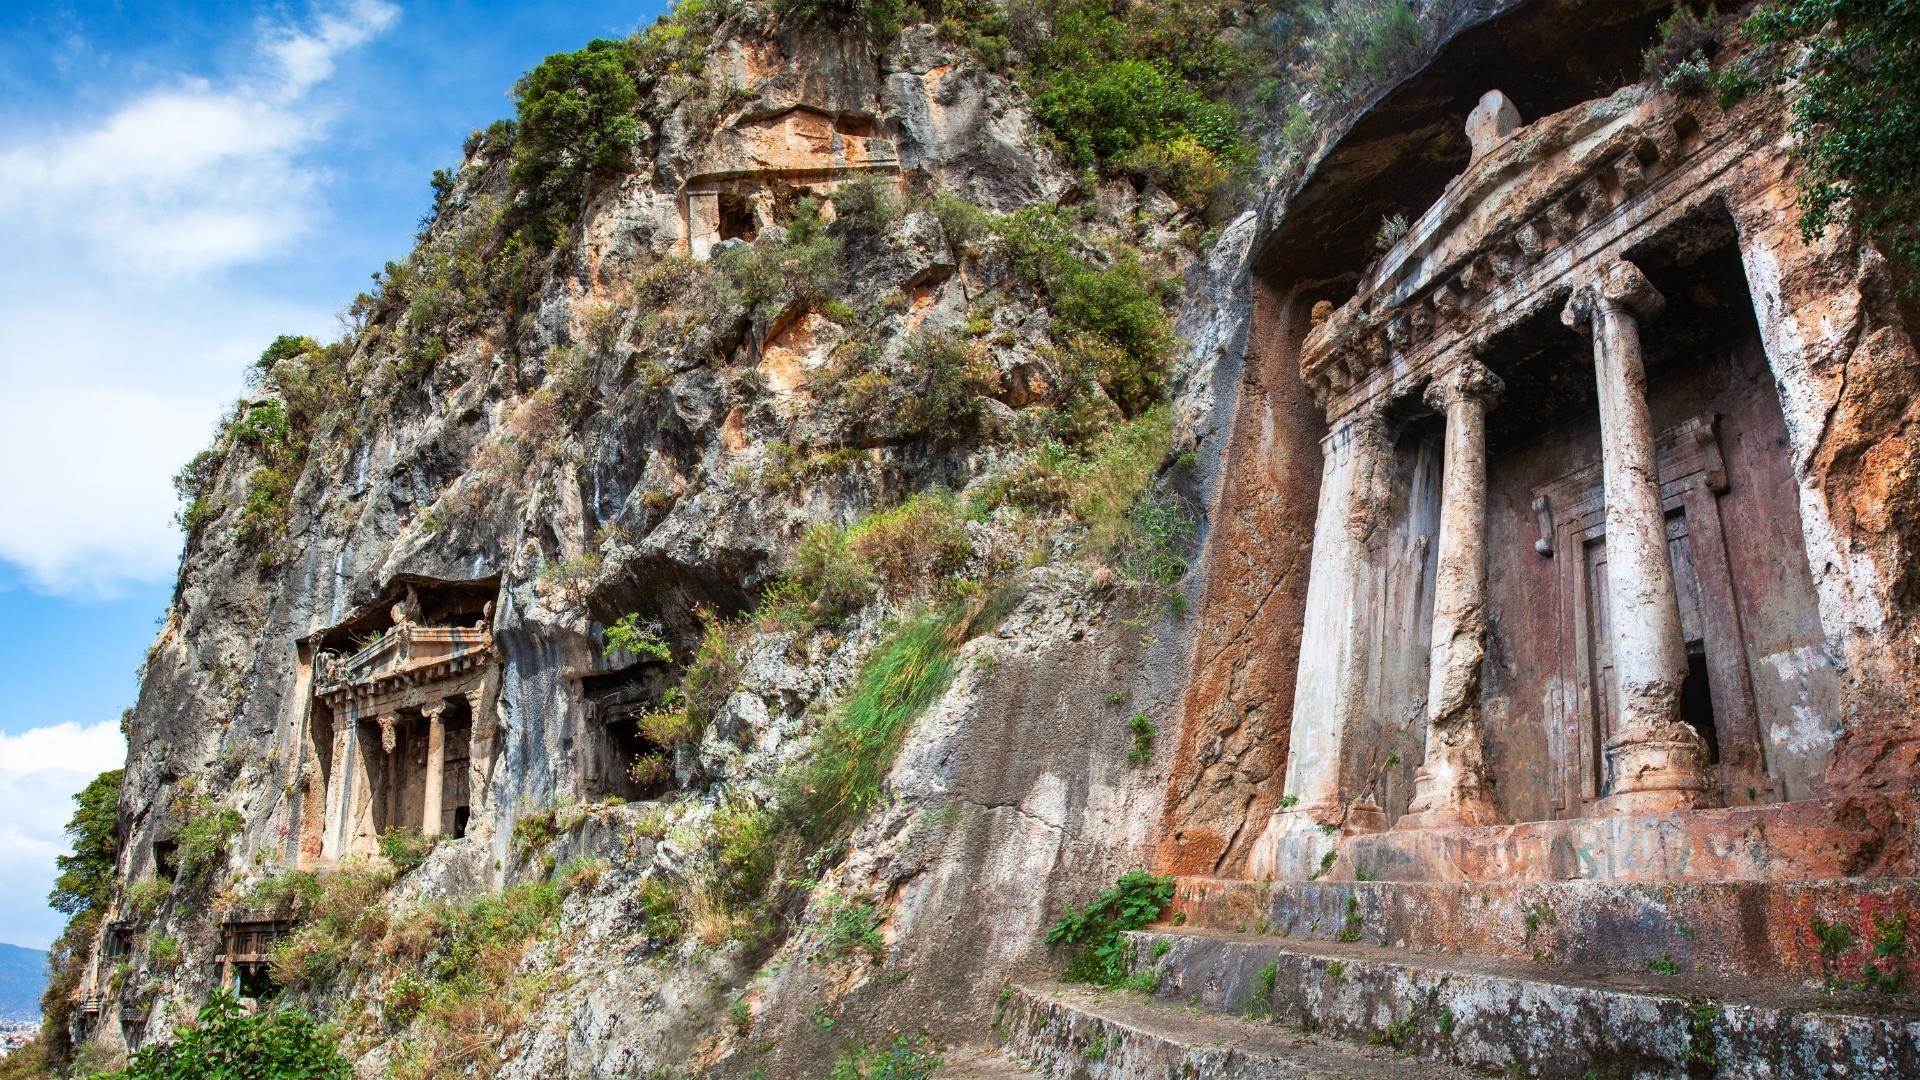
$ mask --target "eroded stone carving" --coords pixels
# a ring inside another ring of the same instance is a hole
[[[1443,414],[1446,426],[1442,494],[1430,651],[1426,754],[1416,777],[1416,792],[1400,827],[1429,827],[1440,824],[1490,824],[1499,820],[1481,745],[1480,688],[1487,630],[1485,524],[1486,476],[1486,415],[1504,389],[1501,380],[1471,356],[1428,385],[1425,402]]]
[[[1706,747],[1699,734],[1680,718],[1680,691],[1688,673],[1676,585],[1670,560],[1640,336],[1640,322],[1657,317],[1665,302],[1637,266],[1621,260],[1605,268],[1600,284],[1577,288],[1561,316],[1568,327],[1585,331],[1592,337],[1598,387],[1609,562],[1606,583],[1619,733],[1607,747],[1614,810],[1656,812],[1703,805],[1707,798]]]

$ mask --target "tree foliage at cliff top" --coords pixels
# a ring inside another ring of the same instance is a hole
[[[1776,53],[1759,61],[1763,82],[1792,85],[1795,152],[1807,168],[1802,178],[1802,233],[1812,240],[1836,220],[1853,220],[1909,268],[1920,269],[1920,0],[1790,0],[1761,8],[1742,27],[1760,44],[1775,47]]]

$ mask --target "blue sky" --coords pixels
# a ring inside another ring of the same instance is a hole
[[[169,476],[208,440],[219,413],[240,389],[243,367],[279,332],[337,337],[336,315],[385,260],[402,257],[428,204],[431,170],[454,163],[467,133],[511,112],[510,85],[545,55],[651,23],[664,1],[548,4],[360,0],[314,3],[28,3],[0,7],[0,294],[0,549],[0,941],[43,948],[63,921],[43,905],[73,791],[125,753],[116,724],[137,691],[135,672],[169,599],[179,548]]]

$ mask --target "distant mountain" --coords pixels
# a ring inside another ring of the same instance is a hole
[[[4,944],[0,944],[0,1019],[34,1019],[40,1015],[40,998],[47,980],[47,955],[45,951]]]

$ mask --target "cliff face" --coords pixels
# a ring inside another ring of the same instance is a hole
[[[334,348],[296,348],[270,364],[216,447],[189,471],[189,549],[130,727],[122,901],[91,962],[80,1034],[108,1051],[164,1033],[232,973],[223,925],[238,917],[286,918],[313,951],[275,964],[274,977],[320,1015],[341,1019],[362,1073],[443,1074],[473,1062],[500,1075],[626,1075],[660,1069],[808,1074],[853,1046],[907,1032],[974,1042],[1009,974],[1051,966],[1041,931],[1060,910],[1149,859],[1189,644],[1176,570],[1140,570],[1128,509],[1144,486],[1174,515],[1163,555],[1183,561],[1192,549],[1247,319],[1245,272],[1255,215],[1187,206],[1152,185],[1084,172],[1036,128],[1025,93],[927,24],[873,49],[747,10],[682,11],[633,112],[642,129],[627,159],[597,175],[588,202],[544,242],[505,239],[528,201],[503,130],[476,135],[414,252],[354,307],[365,327]],[[317,722],[315,694],[370,638],[411,620],[484,629],[492,654],[473,690],[465,819],[396,881],[364,831],[399,822],[365,761],[406,756],[344,706]],[[960,609],[940,656],[953,671],[903,733],[883,787],[804,858],[747,865],[752,916],[705,896],[732,814],[771,806],[866,662],[920,612]],[[1127,267],[1098,304],[1149,301],[1178,317],[1151,381],[1177,389],[1178,413],[1086,372],[1098,331],[1061,328],[1062,260],[1072,274]],[[557,876],[567,892],[486,968],[498,983],[454,1010],[422,1004],[415,990],[448,960],[430,942],[478,899]],[[901,529],[876,584],[827,600],[801,543],[942,490],[965,502]],[[702,642],[724,641],[723,683],[690,738],[617,742],[701,656]],[[608,627],[623,619],[672,659],[609,647]],[[799,577],[812,594],[781,607],[761,592]],[[349,880],[374,919],[336,910]],[[665,759],[644,778],[630,772],[634,755]]]
[[[1280,797],[1326,423],[1295,352],[1319,298],[1351,296],[1382,218],[1417,214],[1467,160],[1460,118],[1438,104],[1487,90],[1458,56],[1446,74],[1387,88],[1448,45],[1503,62],[1547,111],[1605,95],[1652,25],[1645,5],[1528,5],[1529,22],[1500,21],[1509,4],[1435,3],[1377,25],[1337,3],[1316,19],[1222,8],[1208,32],[1258,56],[1272,92],[1241,107],[1270,114],[1256,166],[1213,151],[1097,167],[1061,133],[1062,97],[1035,102],[1021,32],[985,6],[888,34],[839,34],[749,6],[691,5],[626,47],[631,129],[588,125],[556,154],[533,154],[541,82],[522,84],[523,124],[475,135],[407,262],[388,265],[341,344],[278,343],[215,447],[184,474],[189,538],[175,601],[146,666],[123,792],[122,891],[88,965],[75,1032],[107,1054],[158,1036],[223,984],[271,982],[333,1021],[362,1075],[818,1075],[850,1048],[923,1035],[942,1043],[983,1043],[1008,981],[1054,971],[1044,929],[1128,869],[1236,875]],[[543,75],[586,95],[606,73],[589,49]],[[1912,486],[1848,488],[1859,517],[1890,516]],[[1570,74],[1546,60],[1581,34],[1596,58]],[[1861,372],[1905,370],[1862,344]],[[263,927],[270,951],[235,937],[240,924]],[[1827,452],[1850,460],[1876,452],[1854,439]]]

